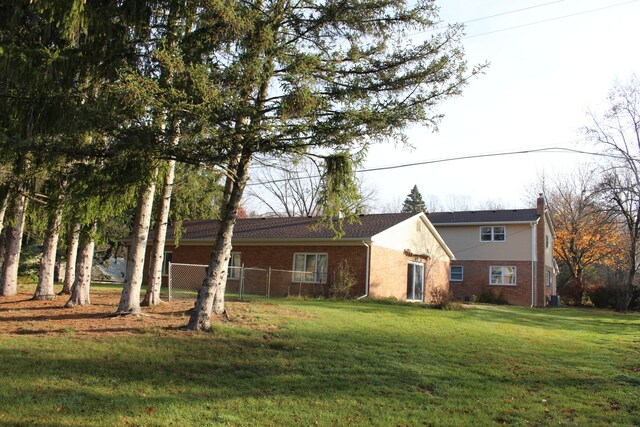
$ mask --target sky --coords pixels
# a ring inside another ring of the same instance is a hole
[[[416,125],[407,131],[412,150],[390,144],[376,144],[370,148],[363,169],[470,156],[555,147],[593,150],[581,139],[580,128],[588,124],[587,111],[601,112],[606,106],[606,98],[616,79],[626,81],[633,73],[640,74],[640,56],[638,48],[640,37],[640,0],[448,0],[437,1],[443,21],[465,23],[465,37],[462,42],[469,65],[490,62],[485,74],[472,80],[461,96],[444,102],[438,111],[445,115],[436,132]],[[435,163],[360,174],[366,186],[375,192],[377,211],[400,205],[415,184],[423,197],[443,210],[476,209],[499,206],[505,208],[529,208],[539,189],[534,184],[542,176],[549,177],[582,164],[594,164],[598,159],[585,155],[553,152],[484,157]]]

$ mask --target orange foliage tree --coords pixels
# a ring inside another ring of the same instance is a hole
[[[556,239],[554,245],[555,257],[569,270],[575,292],[573,296],[579,304],[585,292],[584,273],[586,268],[598,265],[612,266],[617,263],[624,237],[619,225],[611,213],[599,205],[599,197],[591,186],[598,182],[595,170],[584,168],[572,174],[557,178],[552,184],[552,189],[546,193],[556,232]]]

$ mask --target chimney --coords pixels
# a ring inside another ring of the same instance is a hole
[[[544,213],[545,209],[545,203],[544,198],[542,193],[539,193],[539,195],[537,199],[537,213],[542,217]]]

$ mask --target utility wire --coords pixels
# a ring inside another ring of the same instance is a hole
[[[539,8],[558,3],[565,1],[566,0],[557,0],[549,2],[535,5],[519,9],[508,11],[486,16],[472,19],[460,22],[463,24],[466,24],[486,20],[498,17],[513,14],[528,10]],[[448,27],[446,26],[439,27],[411,34],[408,36],[418,35],[433,32],[439,30],[445,29]]]
[[[474,34],[462,37],[462,39],[466,39],[480,37],[496,33],[508,31],[541,24],[577,16],[596,12],[612,8],[626,5],[640,1],[640,0],[631,0],[629,1],[623,2],[597,8],[573,13],[519,25],[495,30],[477,34]],[[551,2],[543,3],[523,8],[478,18],[476,18],[461,22],[462,24],[466,24],[490,19],[533,9],[547,6],[564,1],[565,0],[557,0]],[[412,36],[424,34],[448,28],[445,26],[414,33],[408,35]]]
[[[538,148],[492,153],[483,153],[459,156],[405,163],[394,165],[389,165],[359,169],[354,173],[363,173],[404,168],[409,167],[432,164],[463,160],[493,157],[509,156],[522,154],[545,153],[566,153],[580,154],[603,157],[620,159],[625,157],[599,152],[593,152],[563,147],[548,147],[544,148]],[[289,181],[291,179],[299,179],[297,178],[283,178],[274,180],[250,182],[246,186],[252,186],[276,183]],[[300,179],[309,179],[320,178],[320,175],[312,175],[299,178]]]
[[[604,10],[612,8],[626,5],[640,1],[640,0],[631,0],[629,1],[623,2],[598,8],[588,10],[565,15],[546,19],[529,23],[519,25],[486,32],[463,37],[463,39],[467,39],[472,38],[479,37],[496,33],[503,32],[526,27],[559,20],[577,16],[587,14]]]

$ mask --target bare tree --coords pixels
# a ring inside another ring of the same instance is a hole
[[[590,113],[590,125],[584,128],[586,137],[603,148],[611,159],[607,167],[600,187],[604,201],[612,212],[618,215],[625,229],[628,241],[627,250],[627,273],[616,306],[616,310],[623,311],[627,309],[632,299],[635,288],[635,278],[639,267],[638,244],[640,237],[640,82],[635,75],[627,82],[616,82],[608,97],[609,109],[600,115]]]
[[[469,210],[470,197],[465,195],[454,194],[450,194],[447,199],[445,207],[445,210],[454,211],[464,211]]]
[[[265,207],[270,215],[281,217],[315,216],[319,214],[320,208],[318,204],[321,187],[321,178],[322,173],[321,166],[314,159],[308,158],[296,159],[282,158],[269,163],[263,161],[261,166],[253,176],[251,181],[247,188],[247,197],[253,199]]]
[[[267,161],[262,159],[261,166],[253,176],[247,187],[247,197],[265,208],[268,216],[284,217],[317,216],[321,214],[320,198],[323,185],[322,179],[325,173],[323,165],[318,163],[314,158],[308,157],[296,158],[285,157]],[[359,178],[358,185],[360,196],[357,206],[351,208],[361,213],[367,213],[373,209],[375,191],[367,187],[363,180]]]

